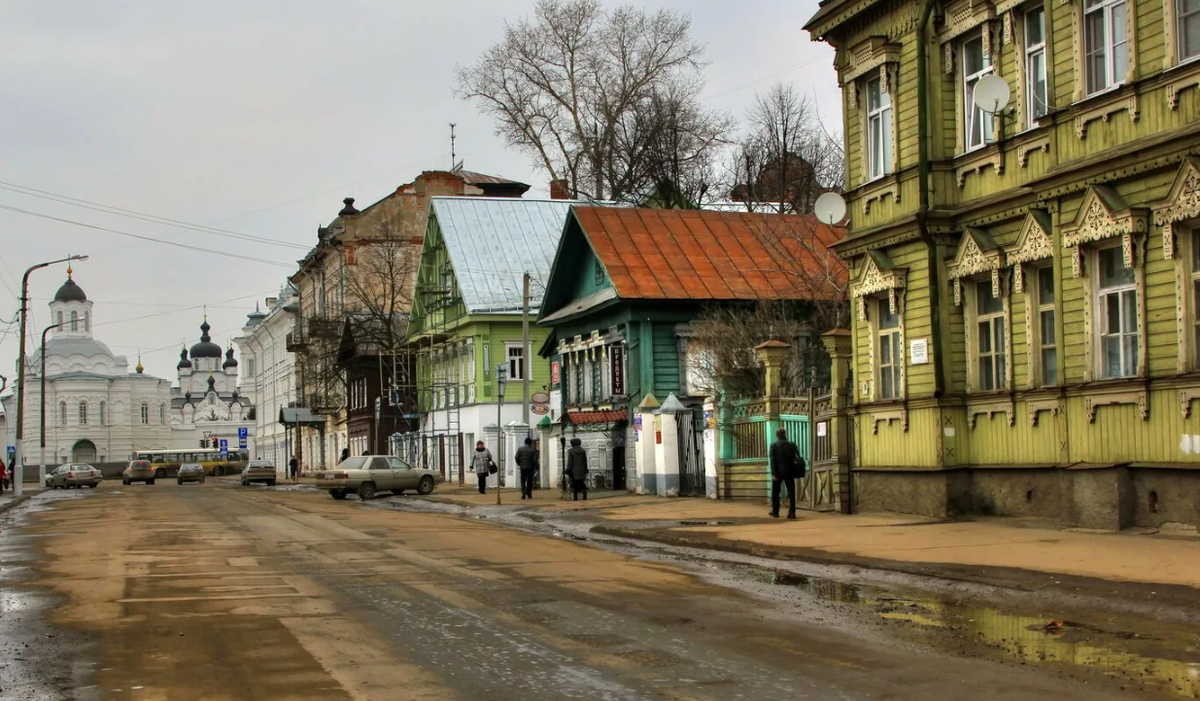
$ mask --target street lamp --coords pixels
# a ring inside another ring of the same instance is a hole
[[[503,462],[504,448],[502,442],[503,438],[502,423],[502,410],[507,379],[508,368],[506,364],[502,363],[497,365],[495,369],[497,385],[497,453],[496,457],[498,465],[496,489],[497,505],[501,505],[501,486],[503,482]]]
[[[23,274],[19,309],[20,317],[20,336],[18,365],[17,410],[15,448],[15,456],[13,468],[14,485],[13,494],[17,496],[23,495],[24,461],[23,439],[24,429],[24,404],[26,369],[26,338],[28,303],[28,280],[33,271],[59,263],[69,263],[74,260],[87,261],[89,256],[72,254],[64,258],[40,263],[30,267]]]
[[[46,465],[45,458],[46,434],[46,336],[49,331],[65,326],[65,322],[61,322],[45,328],[41,334],[40,357],[40,399],[41,403],[40,414],[40,447],[39,470],[39,485],[45,485],[45,469]]]

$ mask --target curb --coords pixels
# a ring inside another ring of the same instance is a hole
[[[31,498],[32,495],[24,494],[22,496],[13,498],[0,504],[0,514],[4,513],[11,509],[12,509]]]

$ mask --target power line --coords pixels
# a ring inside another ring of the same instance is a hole
[[[798,62],[741,84],[702,97],[701,100],[708,101],[759,83],[820,60],[824,60],[832,57],[835,53],[830,51],[818,56]]]
[[[0,181],[0,189],[32,197],[49,200],[81,208],[113,215],[126,217],[157,224],[161,224],[217,236],[271,245],[307,250],[309,246],[246,234],[135,211],[16,184]]]
[[[295,264],[253,257],[212,249],[182,243],[118,230],[27,210],[7,205],[0,204],[0,209],[6,210],[33,217],[41,218],[99,231],[105,232],[160,244],[173,246],[193,251],[226,257],[238,260],[254,262],[291,269],[295,268]]]
[[[150,313],[143,315],[95,323],[91,326],[96,327],[128,322],[172,314],[183,311],[212,307],[228,302],[260,297],[272,293],[268,292],[256,293],[218,301],[212,304],[197,304],[179,309],[175,309],[159,312]]]

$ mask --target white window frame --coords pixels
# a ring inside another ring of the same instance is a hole
[[[1027,127],[1032,128],[1038,126],[1038,117],[1035,107],[1040,96],[1045,115],[1049,110],[1049,94],[1046,35],[1047,29],[1045,8],[1041,5],[1035,5],[1028,8],[1022,15],[1022,31],[1025,38],[1024,57]],[[1041,42],[1030,43],[1030,19],[1037,14],[1041,15]],[[1038,83],[1035,62],[1039,56],[1041,60],[1041,75],[1042,95],[1038,95]]]
[[[1128,13],[1127,0],[1084,0],[1081,34],[1083,52],[1084,93],[1088,96],[1099,94],[1119,87],[1124,84],[1130,56],[1127,31],[1116,37],[1113,29],[1114,19],[1119,13],[1123,22],[1127,25],[1130,20]],[[1099,50],[1091,46],[1089,36],[1089,21],[1099,14],[1103,20],[1103,30],[1102,45]],[[1097,81],[1092,69],[1091,57],[1102,52],[1104,60],[1104,75],[1102,80]],[[1116,62],[1119,48],[1123,50],[1125,65],[1118,68]]]
[[[160,404],[159,409],[159,413],[160,425],[166,425],[166,408],[164,404]]]
[[[864,87],[866,108],[867,156],[868,181],[878,179],[892,172],[894,166],[892,138],[892,121],[893,115],[890,92],[885,90],[882,77],[875,77],[865,81]],[[874,99],[875,105],[871,106]]]
[[[74,332],[78,331],[79,322],[78,313],[77,311],[70,311],[70,330]]]
[[[78,403],[79,425],[84,426],[88,425],[88,407],[86,401],[82,401]]]
[[[1094,337],[1096,376],[1100,379],[1123,379],[1137,377],[1141,351],[1137,315],[1140,294],[1136,280],[1136,270],[1130,282],[1102,288],[1102,274],[1101,256],[1114,251],[1120,259],[1122,249],[1119,245],[1098,247],[1092,251],[1092,257],[1095,292],[1091,301],[1096,317]],[[1111,296],[1118,296],[1119,319],[1126,319],[1126,304],[1132,304],[1133,325],[1131,329],[1121,328],[1115,335],[1107,326],[1106,299]],[[1114,337],[1118,338],[1121,361],[1121,374],[1108,375],[1105,360],[1105,340]],[[1131,358],[1127,357],[1125,344],[1129,338],[1133,340],[1133,353]],[[1131,301],[1128,293],[1132,293]]]
[[[99,404],[98,416],[99,426],[106,426],[106,421],[105,417],[107,408],[106,402],[102,400]]]
[[[1175,17],[1175,34],[1177,63],[1180,64],[1200,59],[1200,43],[1194,47],[1191,56],[1185,53],[1187,46],[1185,41],[1186,21],[1190,20],[1200,23],[1200,3],[1197,4],[1197,8],[1189,12],[1184,12],[1183,3],[1187,0],[1167,0],[1173,1]]]
[[[65,427],[67,425],[68,417],[67,405],[66,401],[60,401],[59,405],[60,413],[60,425]]]
[[[875,315],[874,331],[875,335],[874,363],[876,368],[876,398],[883,401],[904,399],[904,376],[903,372],[904,354],[902,311],[898,308],[895,314],[891,314],[888,297],[879,297],[873,299],[875,308],[871,310]],[[883,327],[884,314],[896,317],[896,326]],[[883,380],[885,373],[889,376],[892,392],[884,392],[887,385]],[[884,346],[888,347],[889,363],[884,363]]]
[[[529,365],[528,360],[525,356],[523,343],[505,343],[505,357],[509,375],[507,381],[524,381],[525,375],[529,370]],[[513,356],[515,350],[518,354]]]
[[[973,391],[980,392],[1004,391],[1008,389],[1008,365],[1011,361],[1007,353],[1009,328],[1004,296],[994,297],[992,293],[992,282],[990,278],[973,282],[969,302],[971,309],[971,338],[970,361],[975,367]],[[986,292],[988,297],[993,297],[1000,305],[999,309],[986,312],[981,311],[979,306],[982,299],[982,292]],[[989,350],[983,350],[984,330],[980,327],[985,326]],[[985,359],[990,361],[990,373],[983,373],[983,363]]]
[[[149,410],[148,403],[142,402],[140,407],[141,421],[142,425],[149,425]]]
[[[1033,270],[1031,290],[1028,308],[1033,310],[1032,318],[1026,320],[1033,333],[1034,354],[1036,354],[1037,372],[1036,381],[1038,386],[1049,387],[1061,384],[1062,378],[1061,345],[1057,330],[1057,309],[1058,291],[1056,286],[1049,301],[1042,301],[1043,282],[1042,275],[1047,272],[1054,286],[1054,265],[1037,267]],[[1055,359],[1054,378],[1048,378],[1046,368],[1046,352],[1052,352]],[[1053,337],[1047,342],[1045,329],[1047,316]]]
[[[1200,226],[1195,226],[1188,232],[1190,269],[1188,273],[1188,287],[1184,294],[1190,307],[1188,319],[1191,333],[1190,342],[1191,347],[1190,360],[1192,369],[1200,369]]]
[[[983,50],[986,46],[982,33],[989,30],[986,26],[959,41],[959,55],[960,71],[962,76],[963,118],[964,131],[963,136],[964,152],[969,152],[985,147],[995,141],[995,119],[976,106],[972,97],[974,85],[982,78],[995,72],[992,57]],[[967,74],[967,45],[977,41],[980,45],[980,53],[984,64],[981,69],[973,73]],[[974,124],[977,115],[983,122],[980,126],[981,140],[977,143],[973,142]]]

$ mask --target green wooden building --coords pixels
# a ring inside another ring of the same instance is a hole
[[[836,246],[851,268],[856,481],[860,506],[933,514],[968,512],[1048,516],[1071,524],[1109,528],[1177,522],[1200,525],[1200,276],[1200,12],[1191,0],[902,1],[826,0],[807,26],[813,37],[833,45],[843,97],[849,235]],[[1007,106],[974,100],[975,92],[994,94],[998,76],[1012,91]]]

